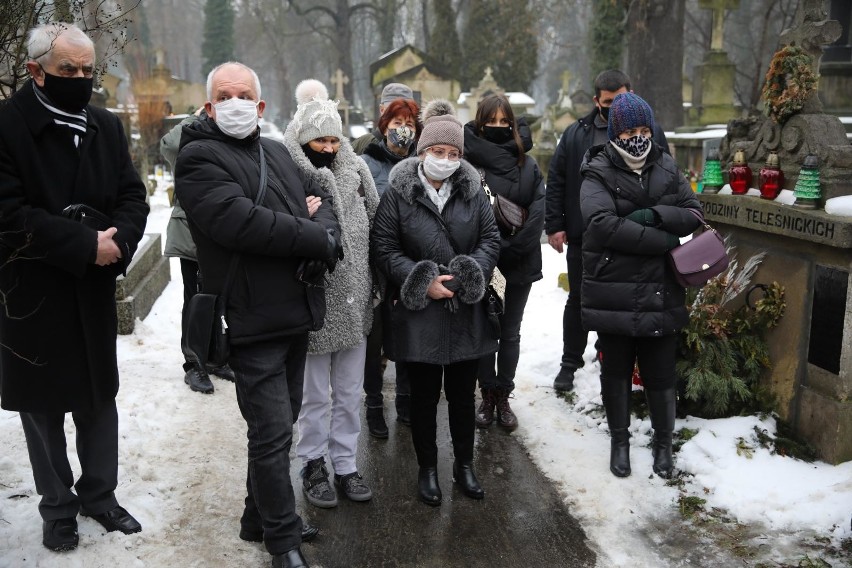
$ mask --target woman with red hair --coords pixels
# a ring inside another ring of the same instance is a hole
[[[380,197],[387,190],[389,173],[394,166],[405,158],[415,155],[416,142],[421,130],[419,115],[420,109],[413,99],[397,99],[389,102],[378,122],[377,129],[383,137],[367,146],[362,157],[368,166]],[[377,438],[388,438],[389,432],[384,416],[382,387],[383,379],[381,309],[376,307],[373,329],[368,339],[364,384],[367,424],[370,435]],[[396,389],[395,404],[398,422],[410,426],[409,409],[410,392],[407,375],[403,364],[396,363]]]

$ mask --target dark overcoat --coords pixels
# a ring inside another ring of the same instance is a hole
[[[64,412],[90,409],[116,396],[119,384],[116,357],[116,328],[115,279],[128,265],[142,236],[147,218],[146,190],[132,164],[124,131],[118,118],[103,109],[87,106],[88,126],[79,148],[75,148],[69,128],[58,125],[36,98],[30,81],[0,110],[0,291],[6,302],[0,311],[0,400],[3,409],[32,412]],[[84,203],[108,215],[117,229],[114,239],[124,255],[121,262],[105,267],[96,266],[97,231],[60,215],[63,208],[74,203]]]
[[[464,159],[459,170],[450,177],[454,189],[441,212],[431,200],[417,172],[421,161],[414,156],[401,162],[391,171],[389,189],[382,197],[374,220],[370,251],[377,268],[387,277],[389,290],[384,304],[384,349],[391,360],[429,363],[442,365],[479,358],[497,350],[497,342],[490,336],[485,309],[481,299],[499,256],[500,236],[488,201],[481,187],[477,171]],[[448,310],[445,300],[432,300],[427,295],[428,286],[440,273],[441,265],[460,280],[461,288],[456,294],[459,301],[457,311]]]

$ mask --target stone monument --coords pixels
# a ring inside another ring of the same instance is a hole
[[[699,195],[707,220],[721,232],[732,237],[741,263],[757,252],[768,252],[752,283],[778,282],[786,288],[787,310],[778,327],[767,333],[772,368],[763,379],[776,400],[779,416],[819,451],[821,458],[834,463],[852,460],[852,271],[852,217],[831,216],[820,210],[804,210],[754,196],[722,195]],[[823,198],[852,194],[852,149],[838,118],[823,113],[815,87],[793,92],[802,96],[800,110],[769,106],[770,117],[731,120],[721,146],[723,169],[727,171],[734,151],[742,149],[755,175],[771,150],[778,153],[786,179],[785,188],[793,190],[806,154],[818,156]],[[782,35],[785,45],[799,48],[810,56],[812,69],[800,69],[805,75],[818,69],[822,46],[837,39],[840,26],[826,18],[822,0],[803,0],[799,3],[795,26]],[[796,82],[794,74],[784,78]]]
[[[689,120],[691,124],[703,126],[724,123],[738,114],[733,102],[735,67],[723,49],[724,21],[725,11],[735,9],[739,6],[739,0],[699,0],[700,8],[713,10],[713,24],[710,51],[705,55],[704,62],[696,66],[694,72],[692,106],[689,112]]]

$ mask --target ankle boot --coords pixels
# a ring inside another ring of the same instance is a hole
[[[384,439],[388,438],[389,432],[383,413],[383,407],[379,406],[380,407],[367,407],[366,412],[366,417],[369,434],[375,438]]]
[[[616,477],[626,477],[630,475],[631,471],[629,454],[630,446],[630,434],[628,429],[630,422],[630,394],[632,386],[630,381],[609,381],[601,378],[602,388],[602,396],[611,438],[610,470]]]
[[[418,483],[419,499],[428,505],[433,506],[439,506],[442,501],[442,494],[438,482],[437,467],[420,467],[418,474]]]
[[[492,388],[482,388],[481,391],[482,401],[476,413],[476,426],[482,428],[487,428],[493,423],[496,403],[496,391]]]
[[[472,464],[468,463],[462,463],[455,461],[453,465],[453,480],[458,483],[464,494],[470,498],[479,500],[484,498],[484,491],[478,481],[472,468]]]
[[[509,399],[511,391],[499,387],[496,391],[496,406],[497,422],[499,426],[511,431],[515,430],[518,426],[518,421],[516,416],[509,405]]]
[[[646,399],[648,404],[652,426],[654,430],[652,441],[653,471],[662,478],[669,479],[673,471],[672,443],[676,409],[676,392],[675,388],[660,390],[652,390],[646,389]]]

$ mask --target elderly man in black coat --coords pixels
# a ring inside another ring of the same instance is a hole
[[[0,287],[4,308],[0,312],[0,401],[4,409],[20,412],[37,491],[42,497],[38,508],[43,520],[43,544],[56,552],[77,547],[77,513],[93,517],[109,531],[138,532],[142,527],[116,500],[118,449],[118,420],[115,400],[119,385],[116,354],[117,317],[114,298],[116,276],[125,270],[143,234],[148,211],[145,188],[132,165],[120,120],[108,112],[88,105],[96,56],[92,41],[78,28],[67,24],[47,24],[30,31],[27,69],[32,77],[0,110]],[[70,411],[77,429],[77,450],[82,472],[75,484],[66,452],[64,418]],[[71,204],[83,204],[104,215],[99,227],[62,214]]]

